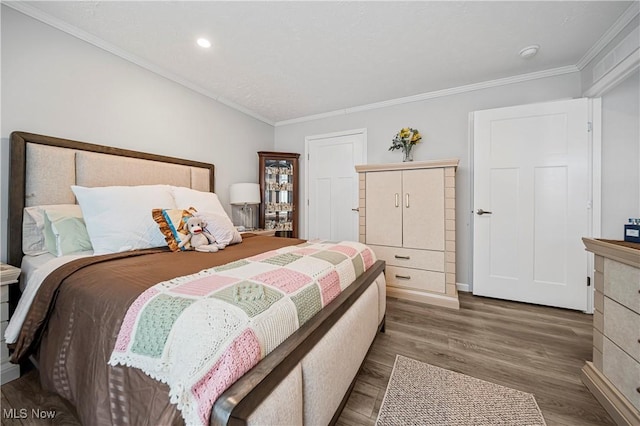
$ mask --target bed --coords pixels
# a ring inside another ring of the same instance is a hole
[[[354,252],[349,242],[309,242],[293,239],[246,235],[241,243],[231,245],[216,253],[185,251],[174,252],[167,247],[148,248],[93,255],[83,252],[67,261],[63,256],[53,260],[61,263],[54,268],[23,254],[23,223],[25,207],[74,204],[76,200],[70,186],[93,187],[164,185],[214,193],[214,165],[16,131],[11,136],[8,248],[8,263],[18,266],[24,264],[29,275],[21,279],[29,283],[39,275],[44,276],[12,347],[14,361],[23,362],[28,356],[37,365],[44,388],[60,394],[74,405],[81,421],[86,424],[181,424],[185,421],[175,403],[170,402],[168,385],[151,378],[140,370],[120,363],[108,364],[132,306],[157,283],[190,283],[203,273],[225,273],[231,264],[249,268],[259,260],[295,256],[297,260],[304,253],[324,254],[323,247],[336,251]],[[329,424],[336,421],[354,384],[355,377],[377,332],[383,329],[385,306],[384,262],[364,259],[368,249],[355,246],[360,252],[353,257],[352,264],[361,255],[365,265],[352,282],[327,299],[321,286],[324,306],[302,320],[298,312],[299,327],[288,337],[274,343],[265,356],[216,396],[210,411],[200,417],[212,424]],[[233,295],[236,302],[256,299],[250,294]],[[14,307],[20,294],[12,294],[11,302]]]

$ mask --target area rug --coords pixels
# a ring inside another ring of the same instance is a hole
[[[495,426],[502,425],[525,426],[547,426],[533,395],[461,374],[397,355],[394,366],[376,422],[377,426],[405,425],[438,426]]]

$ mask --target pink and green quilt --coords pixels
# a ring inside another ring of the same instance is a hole
[[[361,243],[348,241],[337,242],[313,241],[272,251],[157,284],[140,295],[130,307],[123,321],[109,364],[134,367],[169,386],[171,402],[176,404],[187,424],[208,424],[213,403],[227,388],[330,302],[376,261],[373,251]]]

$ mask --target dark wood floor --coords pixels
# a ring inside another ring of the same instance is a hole
[[[463,292],[459,311],[388,299],[386,333],[378,335],[359,375],[353,392],[338,422],[340,426],[374,424],[397,353],[405,356],[495,383],[534,394],[548,425],[585,426],[602,426],[615,424],[582,383],[579,374],[585,360],[591,360],[592,316],[576,312],[476,297]],[[36,372],[32,371],[19,379],[2,387],[2,425],[78,425],[72,410],[62,398],[44,392],[40,387]],[[36,419],[31,416],[32,409],[57,411],[54,421]],[[26,419],[8,419],[5,410],[14,408],[19,417],[20,409],[27,409],[29,414]]]
[[[354,389],[337,425],[374,425],[397,354],[498,384],[534,394],[548,426],[594,426],[615,425],[613,421],[580,380],[580,371],[586,360],[592,360],[592,316],[573,311],[484,298],[460,293],[461,307],[458,311],[392,299],[388,299],[385,333],[378,335],[359,375]]]

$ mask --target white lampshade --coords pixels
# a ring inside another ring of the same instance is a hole
[[[260,185],[255,183],[237,183],[230,186],[230,204],[234,205],[255,204],[260,204],[261,200],[260,193]]]

